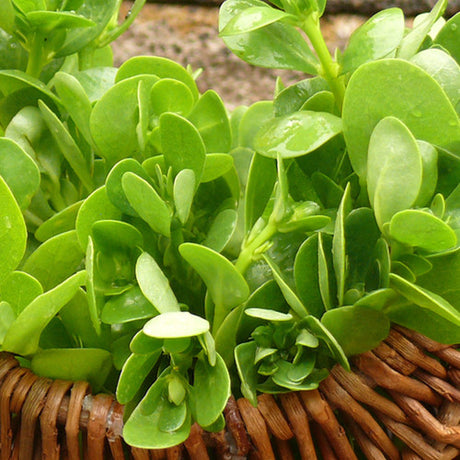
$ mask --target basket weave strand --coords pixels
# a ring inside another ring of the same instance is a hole
[[[358,458],[359,451],[369,460],[452,460],[460,457],[460,351],[457,347],[439,344],[417,333],[395,326],[388,338],[372,351],[352,358],[352,372],[347,372],[339,366],[335,367],[317,390],[278,395],[260,395],[257,409],[244,399],[230,399],[225,410],[226,430],[219,433],[207,433],[194,424],[188,439],[181,445],[169,449],[147,450],[129,447],[122,440],[123,408],[111,395],[91,395],[88,383],[55,381],[35,376],[30,370],[22,368],[12,355],[0,352],[0,460],[58,459],[119,460],[190,459],[195,460],[226,459],[291,459],[314,460],[321,457],[326,460],[350,460]]]

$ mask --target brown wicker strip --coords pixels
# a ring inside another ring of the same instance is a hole
[[[295,435],[302,460],[316,460],[317,458],[315,448],[312,437],[308,417],[296,393],[288,393],[280,395],[280,401],[286,413],[291,426],[292,426],[292,430]]]
[[[55,380],[48,392],[45,404],[40,416],[40,425],[42,440],[42,452],[43,460],[59,460],[60,456],[60,446],[58,442],[58,435],[57,420],[59,408],[65,395],[66,395],[72,385],[72,382],[59,380]]]
[[[438,351],[445,349],[450,347],[451,345],[446,344],[442,344],[431,339],[415,331],[410,330],[401,326],[393,325],[393,329],[399,332],[407,337],[412,341],[418,344],[422,348],[432,353]]]
[[[205,443],[203,439],[202,434],[203,430],[198,424],[194,424],[191,429],[189,438],[184,442],[185,447],[191,460],[209,460],[209,457]]]
[[[19,454],[20,458],[25,460],[32,459],[35,448],[34,442],[37,420],[45,404],[45,398],[52,384],[52,379],[38,378],[31,388],[25,401],[22,411],[22,417],[19,436]]]
[[[121,438],[123,427],[123,419],[124,407],[114,400],[110,411],[107,420],[107,426],[106,437],[110,450],[113,460],[123,460],[125,459],[123,443]]]
[[[132,448],[131,450],[134,460],[150,460],[149,452],[146,450],[138,448]],[[154,458],[154,459],[159,457],[151,457]],[[165,457],[160,457],[160,459],[164,458]]]
[[[30,390],[36,381],[37,381],[38,377],[29,370],[24,374],[21,380],[16,387],[11,397],[10,404],[10,410],[14,413],[19,413],[21,410]]]
[[[394,392],[390,392],[393,398],[405,411],[414,423],[414,425],[424,432],[430,435],[435,440],[460,447],[460,427],[452,427],[443,425],[418,401],[410,397]]]
[[[8,373],[14,368],[19,366],[18,362],[13,356],[8,353],[2,352],[0,352],[0,384]]]
[[[83,400],[86,394],[88,394],[90,390],[89,384],[85,382],[76,382],[72,388],[69,403],[65,427],[67,448],[69,460],[80,460],[79,434],[80,432],[80,416],[82,409]]]
[[[331,372],[334,377],[347,392],[355,399],[383,413],[397,421],[404,423],[409,421],[405,413],[395,404],[392,401],[378,393],[368,386],[362,377],[353,372],[348,372],[340,366],[335,366]]]
[[[361,371],[371,377],[376,383],[384,388],[395,390],[404,394],[413,396],[417,399],[434,406],[439,406],[442,400],[433,390],[426,385],[416,380],[401,374],[392,369],[383,361],[371,352],[366,352],[355,358],[354,362]]]
[[[339,459],[344,460],[355,459],[357,458],[349,442],[344,428],[340,425],[327,401],[323,398],[318,390],[312,390],[310,391],[301,391],[300,394],[302,400],[307,411],[314,421],[318,423],[332,444],[333,448]]]
[[[455,369],[453,368],[448,370],[448,380],[458,388],[460,387],[460,369]]]
[[[373,353],[393,369],[402,374],[407,376],[413,373],[417,368],[417,366],[403,357],[401,355],[385,342],[383,342],[373,350]]]
[[[183,446],[181,445],[177,446],[175,446],[171,448],[167,449],[166,454],[167,452],[167,460],[180,460],[182,457]]]
[[[344,419],[346,420],[347,426],[352,434],[355,440],[360,447],[362,452],[367,456],[365,457],[375,460],[386,460],[386,456],[382,452],[366,435],[357,423],[351,417],[344,413]],[[399,459],[399,453],[398,456]]]
[[[412,428],[404,424],[395,421],[381,414],[379,417],[389,430],[406,444],[424,460],[451,460],[456,457],[447,457],[442,453],[427,443],[421,434]]]
[[[16,387],[24,375],[28,373],[27,369],[17,367],[12,369],[10,373],[5,378],[0,389],[0,424],[1,428],[0,439],[0,450],[1,460],[7,460],[10,458],[12,442],[14,435],[12,424],[12,412],[10,408],[10,399]]]
[[[277,439],[288,440],[294,436],[293,433],[273,396],[268,394],[263,394],[258,397],[258,409],[264,418],[267,425],[271,432]]]
[[[220,460],[229,460],[233,458],[232,449],[230,444],[226,436],[225,430],[215,433],[210,433],[208,437],[209,441],[207,445],[211,447],[213,451],[216,458]]]
[[[269,435],[263,418],[257,409],[250,404],[248,400],[242,398],[237,401],[238,406],[253,444],[264,460],[275,460],[275,456],[271,445]]]
[[[275,441],[277,457],[275,458],[286,460],[294,460],[295,458],[292,450],[290,445],[288,441],[283,439],[275,438]]]
[[[250,445],[246,429],[238,409],[237,403],[234,397],[232,395],[228,401],[224,413],[228,430],[235,444],[235,450],[234,454],[240,456],[246,456],[250,449]]]
[[[313,436],[316,441],[318,448],[320,454],[323,460],[342,460],[338,457],[337,457],[333,449],[332,450],[332,445],[325,432],[321,428],[318,424],[313,422],[311,427]]]
[[[450,347],[439,351],[434,352],[439,358],[455,367],[455,368],[460,369],[460,351],[454,348]]]
[[[415,345],[399,332],[393,329],[385,340],[385,342],[407,359],[418,367],[422,368],[440,378],[445,379],[446,377],[446,371],[443,365],[438,361],[425,354],[419,347]]]
[[[102,394],[97,394],[92,400],[92,404],[87,429],[88,455],[88,460],[97,460],[104,457],[105,439],[106,439],[107,423],[108,415],[113,402],[113,398],[114,397]]]
[[[450,401],[455,401],[460,402],[460,389],[453,386],[447,381],[435,376],[428,373],[422,370],[416,370],[413,375],[423,382],[430,386],[434,390],[444,398]]]
[[[344,412],[356,422],[364,432],[372,441],[376,445],[392,460],[398,460],[400,456],[397,448],[391,441],[383,430],[368,411],[366,410],[341,387],[334,379],[331,374],[327,379],[322,382],[321,389],[326,398],[337,408]]]

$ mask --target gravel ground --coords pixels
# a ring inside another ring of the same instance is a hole
[[[116,66],[134,55],[156,55],[171,58],[183,65],[191,65],[193,69],[203,68],[203,72],[198,80],[199,90],[215,89],[230,108],[243,104],[249,105],[254,102],[272,97],[277,76],[280,76],[286,85],[305,77],[302,73],[256,68],[243,62],[232,54],[218,36],[217,28],[218,20],[218,8],[189,5],[146,4],[132,27],[119,39],[113,44]],[[334,15],[323,18],[323,31],[329,47],[333,50],[338,47],[343,48],[353,30],[364,21],[366,17],[347,15]],[[129,9],[131,2],[125,2],[122,12],[123,16]]]

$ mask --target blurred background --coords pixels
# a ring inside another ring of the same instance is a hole
[[[255,68],[241,61],[232,54],[218,36],[218,9],[223,0],[154,0],[147,3],[130,29],[113,44],[116,66],[134,55],[156,55],[170,58],[185,66],[189,65],[195,70],[201,68],[203,71],[197,82],[200,90],[215,89],[230,109],[242,104],[249,105],[255,101],[272,98],[276,79],[279,75],[286,86],[306,76],[297,72]],[[409,18],[422,12],[429,11],[436,0],[328,0],[326,13],[322,20],[322,29],[328,45],[332,53],[336,48],[343,49],[347,42],[351,33],[371,15],[384,8],[396,6],[401,7]],[[448,14],[452,15],[460,10],[460,0],[449,0]],[[122,15],[126,15],[133,2],[126,1],[123,5]]]

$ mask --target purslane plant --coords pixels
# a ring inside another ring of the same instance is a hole
[[[231,50],[251,64],[304,71],[314,76],[286,88],[278,81],[274,98],[228,112],[214,90],[199,94],[193,71],[160,57],[134,57],[119,67],[94,67],[97,53],[110,54],[105,45],[124,28],[112,22],[120,2],[107,3],[107,22],[95,16],[99,2],[30,2],[6,1],[3,46],[14,40],[26,49],[19,70],[0,70],[1,120],[5,135],[0,140],[0,341],[3,350],[18,354],[37,374],[55,378],[88,379],[96,390],[113,391],[126,407],[125,440],[135,447],[166,448],[187,439],[193,421],[210,431],[223,429],[222,413],[231,391],[257,404],[257,392],[276,393],[317,388],[336,362],[349,369],[348,357],[376,347],[387,335],[393,321],[444,343],[460,343],[460,184],[460,81],[459,14],[446,22],[441,18],[447,2],[440,0],[431,12],[416,18],[412,29],[406,29],[401,9],[393,8],[376,14],[353,34],[346,50],[331,57],[318,26],[326,1],[306,0],[276,0],[272,6],[257,0],[226,0],[220,12],[221,35]],[[42,40],[53,29],[52,44]]]

